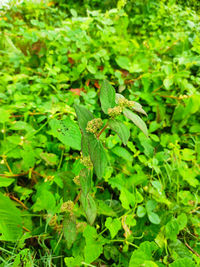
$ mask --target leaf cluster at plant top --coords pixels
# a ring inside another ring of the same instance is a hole
[[[200,119],[200,95],[199,91],[200,79],[200,19],[198,13],[181,1],[136,0],[102,1],[56,1],[37,3],[29,1],[0,10],[0,52],[1,56],[0,69],[0,249],[0,266],[34,266],[131,266],[199,266],[200,262],[199,228],[200,222],[199,212],[200,196],[199,192],[200,176]]]

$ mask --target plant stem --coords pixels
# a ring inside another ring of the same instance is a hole
[[[193,250],[194,249],[190,247],[188,243],[185,242],[186,247],[194,254],[198,257],[200,258],[200,256],[197,252]]]
[[[108,120],[105,125],[97,135],[97,139],[99,139],[100,136],[108,126]]]
[[[62,150],[60,159],[59,164],[57,169],[58,171],[61,167],[63,159],[64,154],[64,150]]]

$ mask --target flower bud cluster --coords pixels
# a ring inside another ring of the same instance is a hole
[[[45,216],[44,214],[44,219],[47,220],[49,220],[50,218],[49,225],[50,226],[56,231],[61,231],[63,227],[61,223],[61,225],[57,223],[58,219],[57,215],[56,214],[53,216],[50,214],[46,214]]]
[[[128,103],[127,107],[132,108],[135,104],[135,102],[133,101],[128,101]]]
[[[119,106],[124,107],[128,105],[129,100],[128,100],[125,98],[119,98],[118,101]]]
[[[61,207],[61,212],[68,212],[66,211],[71,212],[72,212],[72,211],[74,207],[74,202],[70,200],[69,200],[65,202],[64,202]]]
[[[54,227],[57,225],[57,215],[54,215],[51,219],[49,223],[49,226]]]
[[[80,179],[79,175],[78,175],[74,177],[73,182],[78,186],[80,186]]]
[[[89,169],[93,167],[93,165],[89,156],[84,157],[81,152],[81,157],[80,161],[85,167],[89,168]]]
[[[56,224],[56,226],[54,228],[55,231],[60,232],[63,230],[63,225],[61,223],[60,225]]]
[[[44,181],[46,182],[49,181],[53,181],[54,177],[55,176],[46,176]]]
[[[109,108],[108,111],[108,115],[111,117],[115,117],[119,115],[120,115],[123,110],[124,109],[120,106],[117,106],[113,108]]]
[[[133,101],[129,101],[128,99],[124,98],[120,98],[118,101],[119,106],[123,108],[123,107],[127,107],[132,108],[135,104],[135,102]]]
[[[85,222],[78,222],[76,226],[77,228],[78,233],[79,232],[83,232],[87,225],[87,223]]]
[[[103,123],[101,119],[100,118],[96,118],[92,120],[87,123],[87,125],[86,130],[91,133],[95,133],[94,134],[96,133],[98,129],[100,129]]]
[[[181,95],[180,94],[179,99],[185,99],[191,97],[187,95]]]

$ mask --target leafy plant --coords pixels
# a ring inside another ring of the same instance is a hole
[[[81,201],[86,214],[86,216],[90,224],[93,224],[96,216],[96,210],[95,203],[93,199],[90,194],[91,184],[91,178],[92,174],[90,169],[92,165],[96,175],[98,179],[102,179],[105,173],[106,167],[108,166],[106,152],[101,141],[99,139],[101,135],[108,127],[117,133],[119,137],[125,145],[127,144],[130,134],[129,130],[125,124],[118,119],[122,113],[123,114],[130,119],[147,135],[147,130],[146,125],[139,116],[135,115],[133,112],[129,111],[126,107],[133,109],[135,105],[138,106],[139,104],[137,102],[129,101],[121,95],[119,94],[116,95],[115,90],[109,82],[105,80],[102,84],[100,92],[100,99],[102,111],[110,117],[104,122],[104,126],[102,128],[103,122],[101,118],[94,118],[92,114],[88,110],[81,106],[76,105],[75,108],[78,120],[79,126],[81,130],[82,136],[81,144],[82,162],[88,170],[81,170],[79,177],[82,191],[81,196]],[[140,109],[141,110],[136,110],[141,113],[145,113],[140,105]],[[134,120],[134,116],[137,116],[138,120]]]

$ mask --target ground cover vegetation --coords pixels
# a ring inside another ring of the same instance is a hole
[[[200,96],[199,92],[200,78],[200,20],[197,8],[193,9],[195,2],[173,1],[140,0],[121,1],[55,1],[43,3],[26,2],[1,10],[0,23],[0,158],[0,266],[75,266],[104,266],[191,267],[200,265],[200,212],[199,208],[200,200],[199,188],[200,180],[200,127],[199,120]]]

